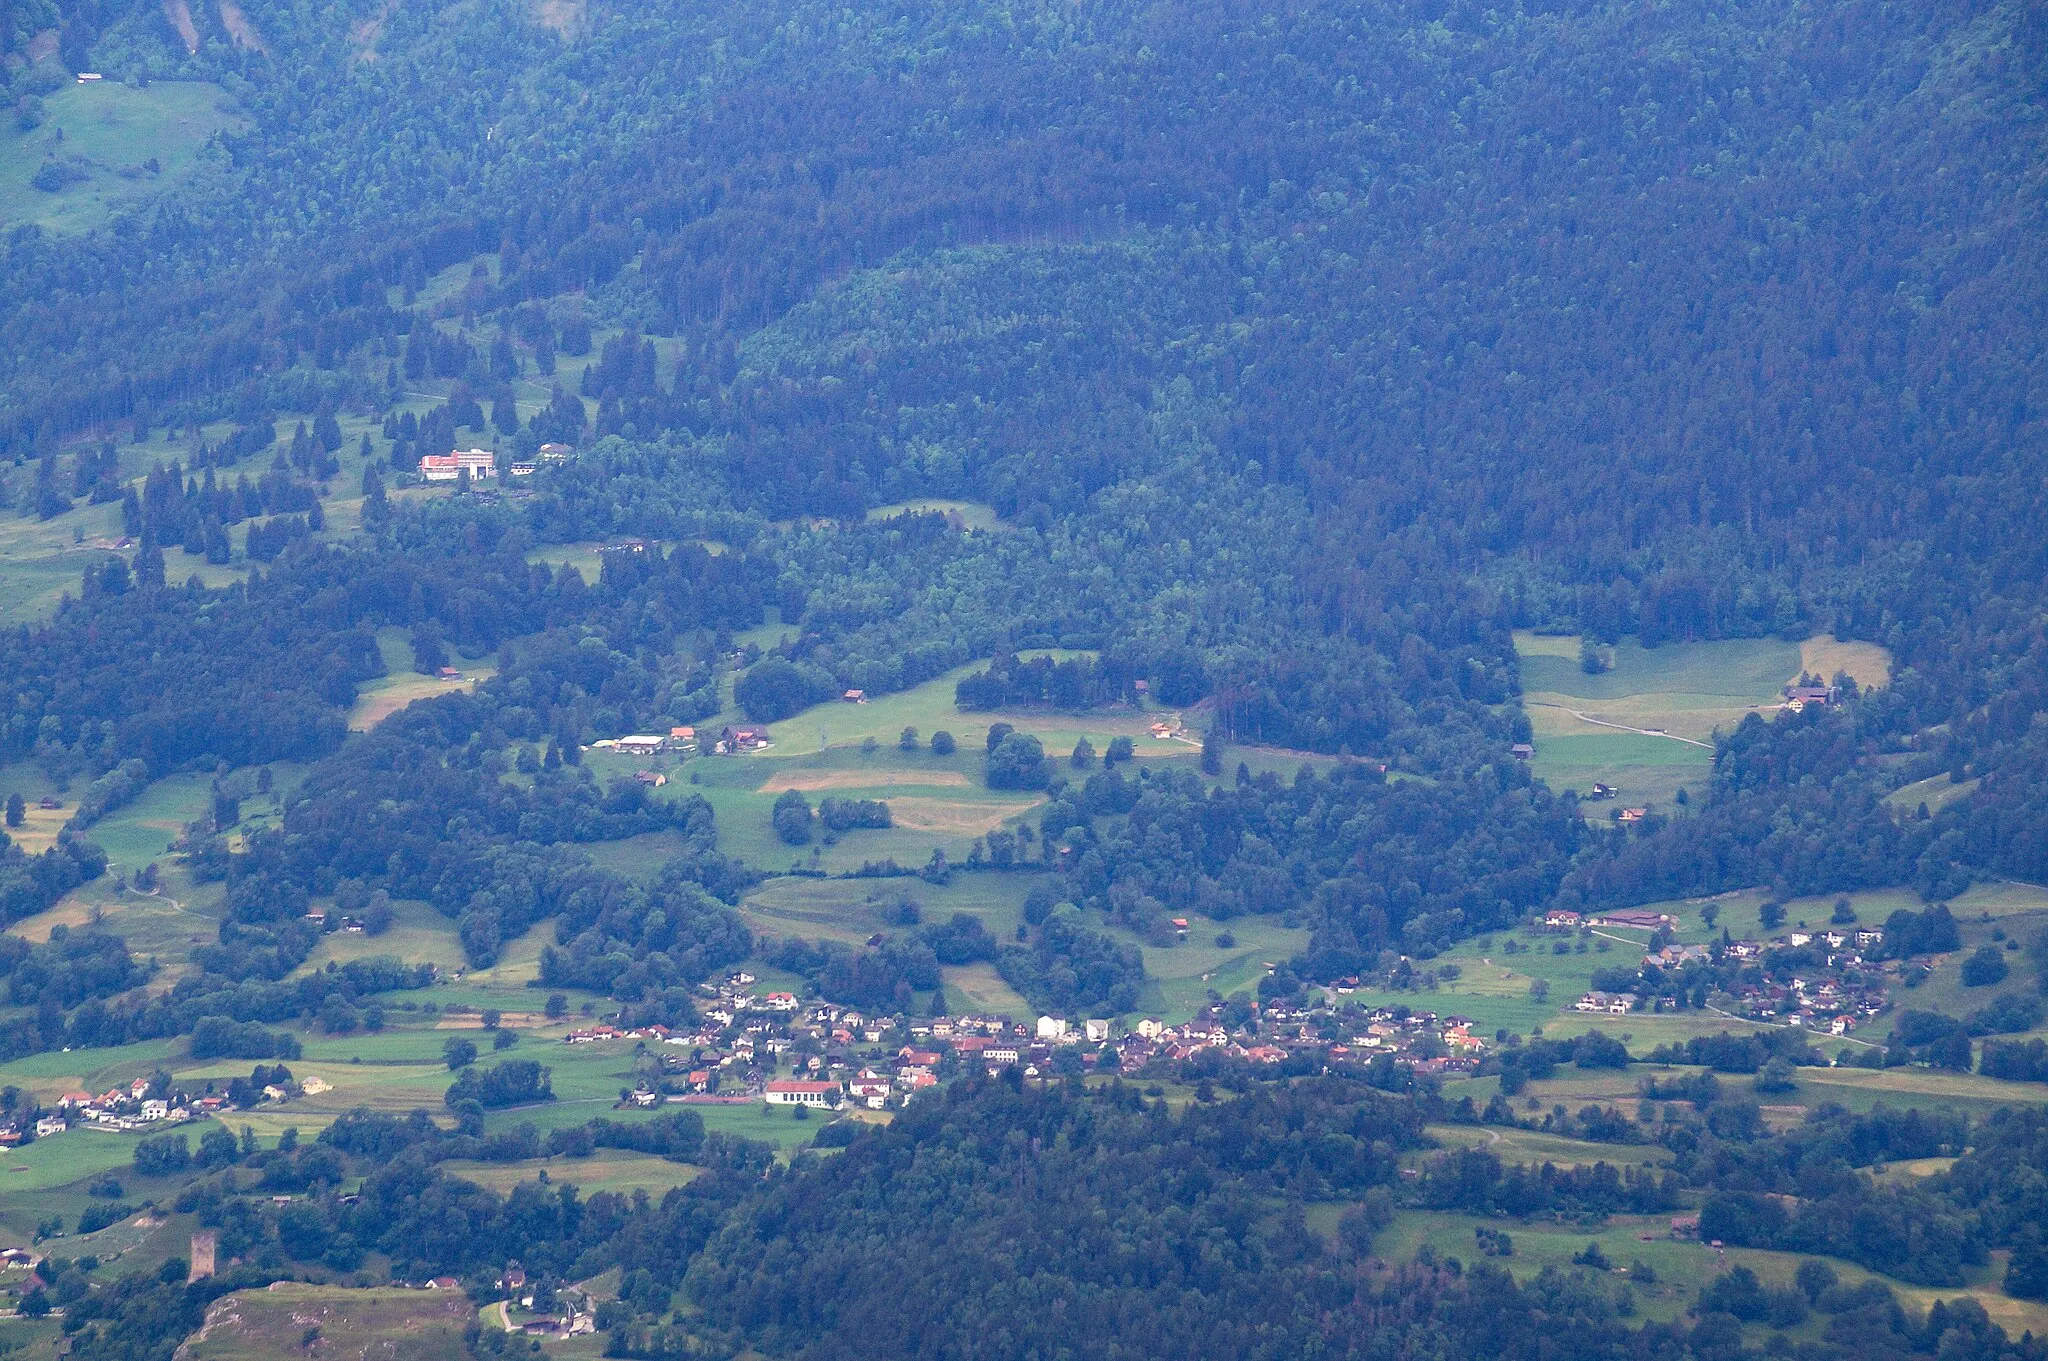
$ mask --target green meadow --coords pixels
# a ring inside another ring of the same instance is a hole
[[[1697,787],[1710,772],[1712,734],[1733,729],[1750,712],[1773,713],[1782,700],[1782,687],[1804,671],[1828,675],[1846,669],[1865,686],[1884,683],[1890,661],[1881,648],[1823,637],[1800,643],[1774,638],[1664,644],[1648,649],[1629,639],[1602,650],[1612,665],[1600,674],[1587,674],[1580,665],[1580,636],[1542,635],[1524,629],[1515,633],[1526,709],[1534,732],[1534,772],[1555,787],[1589,792],[1596,781],[1615,786],[1619,805],[1669,805],[1680,788]]]
[[[156,82],[141,90],[109,79],[89,84],[70,83],[41,98],[41,124],[28,129],[12,118],[0,134],[0,225],[32,224],[57,232],[80,232],[102,225],[117,210],[137,206],[194,176],[205,162],[207,144],[219,133],[237,127],[242,120],[230,95],[218,86],[194,82]]]

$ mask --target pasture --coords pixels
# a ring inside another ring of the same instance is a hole
[[[1718,1248],[1669,1236],[1669,1216],[1616,1216],[1597,1227],[1485,1218],[1453,1213],[1402,1212],[1373,1246],[1376,1254],[1390,1261],[1410,1261],[1426,1244],[1441,1259],[1455,1257],[1466,1263],[1482,1259],[1475,1229],[1508,1233],[1513,1245],[1512,1256],[1490,1259],[1524,1281],[1548,1267],[1575,1271],[1571,1259],[1595,1242],[1614,1267],[1607,1274],[1613,1281],[1628,1281],[1641,1317],[1664,1320],[1678,1319],[1693,1302],[1697,1288],[1732,1266],[1748,1266],[1766,1284],[1789,1285],[1802,1258],[1799,1254],[1743,1248]],[[2003,1271],[2002,1259],[1972,1270],[1965,1286],[1941,1290],[1911,1286],[1831,1257],[1827,1263],[1850,1287],[1875,1278],[1895,1291],[1906,1308],[1923,1312],[1936,1300],[1967,1296],[1982,1305],[1993,1320],[2013,1335],[2048,1326],[2048,1304],[2007,1297],[1996,1283]],[[1811,1315],[1805,1323],[1786,1332],[1795,1341],[1819,1338],[1826,1326],[1826,1315]],[[1337,1207],[1318,1207],[1310,1213],[1310,1225],[1327,1233],[1334,1230]],[[1656,1279],[1648,1283],[1631,1277],[1637,1264],[1647,1265]],[[1759,1342],[1773,1330],[1754,1323],[1744,1330]]]
[[[115,211],[139,205],[190,178],[202,166],[207,146],[214,136],[243,122],[232,97],[218,86],[195,82],[155,82],[140,90],[110,79],[90,84],[68,84],[42,98],[42,122],[30,129],[11,119],[0,134],[0,225],[32,224],[60,233],[83,232],[104,224]]]
[[[1864,686],[1884,684],[1890,660],[1882,648],[1823,637],[1796,643],[1776,638],[1664,644],[1647,650],[1631,639],[1604,649],[1612,667],[1600,674],[1587,674],[1579,664],[1581,640],[1577,635],[1547,636],[1524,630],[1515,633],[1524,690],[1523,702],[1534,731],[1534,772],[1556,787],[1587,791],[1596,779],[1619,789],[1618,805],[1668,804],[1678,789],[1702,781],[1710,768],[1712,734],[1733,729],[1749,713],[1773,714],[1782,700],[1782,687],[1806,670],[1828,675],[1846,669]]]
[[[505,1194],[522,1183],[536,1181],[543,1170],[554,1185],[576,1185],[586,1197],[599,1192],[626,1194],[643,1188],[656,1200],[669,1189],[686,1184],[702,1172],[698,1167],[631,1150],[603,1149],[581,1158],[563,1156],[506,1163],[451,1161],[438,1164],[447,1174]]]
[[[475,1307],[461,1290],[425,1291],[389,1287],[351,1288],[288,1281],[224,1296],[208,1309],[202,1327],[180,1347],[179,1355],[189,1361],[264,1361],[286,1355],[376,1357],[383,1361],[435,1361],[464,1354],[463,1333],[475,1318]],[[317,1329],[317,1341],[307,1346],[308,1329]]]

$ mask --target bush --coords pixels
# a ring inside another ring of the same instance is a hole
[[[191,1165],[192,1157],[186,1137],[181,1134],[142,1139],[134,1148],[133,1159],[137,1174],[145,1176],[169,1176],[185,1170]]]
[[[986,783],[990,789],[1040,790],[1051,781],[1042,745],[1037,737],[1012,731],[1004,734],[988,751],[986,767]]]
[[[953,733],[943,730],[933,732],[930,742],[930,748],[933,754],[940,756],[952,756],[957,749],[957,743]]]
[[[804,795],[798,789],[785,790],[774,802],[772,814],[772,824],[778,836],[789,845],[802,846],[811,840],[812,809]]]
[[[2003,981],[2008,976],[2009,968],[2002,951],[1996,946],[1987,944],[1974,952],[1965,961],[1961,970],[1961,981],[1965,987],[1991,986]]]

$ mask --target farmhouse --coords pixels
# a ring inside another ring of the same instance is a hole
[[[1554,909],[1547,913],[1544,919],[1544,926],[1558,928],[1575,928],[1581,923],[1581,915],[1577,912],[1564,909]]]
[[[764,749],[772,745],[767,729],[757,726],[729,727],[722,731],[717,749],[720,754],[734,754]]]
[[[1513,757],[1519,760],[1528,760],[1533,758],[1535,750],[1532,744],[1524,743],[1516,743],[1511,746],[1510,750]]]
[[[864,689],[847,689],[842,696],[843,701],[847,703],[862,704],[867,703],[867,697]]]
[[[821,1107],[835,1107],[840,1104],[842,1089],[837,1082],[821,1081],[779,1080],[767,1084],[765,1098],[769,1104]]]

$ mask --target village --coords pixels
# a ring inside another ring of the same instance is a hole
[[[1026,1080],[1046,1081],[1093,1072],[1172,1076],[1184,1065],[1305,1062],[1309,1071],[1386,1061],[1411,1065],[1420,1073],[1451,1077],[1475,1071],[1488,1041],[1472,1033],[1470,1019],[1401,1007],[1371,1009],[1350,1003],[1334,1005],[1327,994],[1306,1006],[1238,1000],[1215,1003],[1195,1019],[1175,1025],[1147,1017],[1126,1028],[1109,1019],[1040,1016],[1028,1023],[991,1015],[911,1017],[875,1015],[782,991],[756,992],[754,975],[738,971],[707,991],[695,1029],[600,1024],[573,1029],[562,1038],[567,1045],[634,1040],[646,1057],[619,1105],[646,1108],[668,1103],[752,1104],[834,1110],[850,1106],[875,1111],[896,1109],[946,1080],[978,1070],[993,1076],[1015,1066]]]
[[[1617,927],[1652,931],[1647,955],[1624,987],[1596,975],[1596,985],[1571,1004],[1578,1013],[1621,1015],[1639,1011],[1662,1013],[1692,1006],[1759,1023],[1792,1025],[1826,1035],[1845,1036],[1891,1009],[1888,987],[1905,976],[1906,962],[1870,960],[1865,954],[1884,941],[1884,931],[1851,925],[1793,929],[1766,940],[1723,937],[1708,944],[1681,944],[1669,939],[1675,918],[1641,910],[1585,915],[1555,910],[1544,917],[1544,926],[1565,932]]]
[[[249,1078],[230,1078],[224,1092],[215,1092],[215,1080],[208,1080],[196,1094],[161,1072],[97,1094],[84,1091],[63,1092],[53,1109],[15,1108],[0,1126],[0,1147],[12,1147],[77,1130],[123,1133],[153,1131],[263,1105],[281,1104],[303,1095],[316,1095],[331,1088],[323,1079],[311,1075],[299,1082],[283,1064],[257,1065]]]

